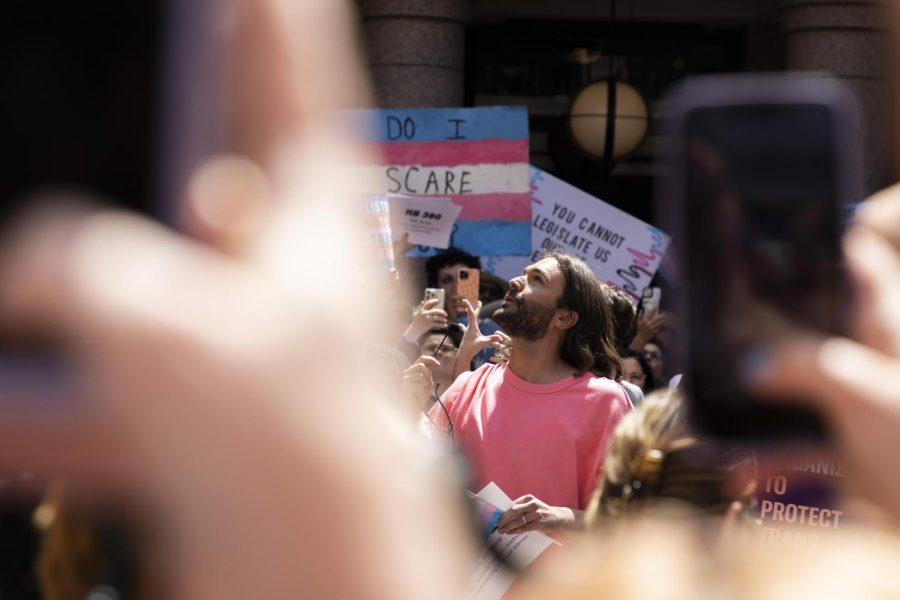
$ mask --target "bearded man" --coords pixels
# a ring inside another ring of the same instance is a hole
[[[460,375],[431,410],[425,427],[434,435],[448,432],[470,459],[476,490],[493,481],[516,502],[500,519],[497,526],[502,533],[519,533],[531,530],[548,531],[580,525],[583,511],[597,486],[610,434],[632,405],[622,387],[614,380],[621,374],[621,364],[612,340],[612,324],[606,294],[586,263],[573,256],[555,252],[525,268],[522,275],[509,281],[510,289],[493,318],[513,340],[508,363],[490,364]],[[430,385],[430,362],[426,359],[407,370],[406,383],[424,378],[423,387]],[[469,332],[469,338],[481,337],[478,332]]]

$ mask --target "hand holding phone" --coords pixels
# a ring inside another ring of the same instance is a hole
[[[444,310],[446,309],[445,290],[441,288],[426,288],[424,294],[423,302],[424,300],[426,302],[433,299],[437,299],[439,301],[431,308],[436,308]]]
[[[456,295],[458,300],[467,299],[473,306],[478,303],[480,286],[480,270],[473,268],[460,268],[457,274],[456,287]]]
[[[660,313],[661,295],[661,288],[657,287],[648,287],[643,289],[641,304],[645,314],[652,312],[656,314]]]
[[[435,288],[426,288],[423,300],[414,310],[408,326],[403,335],[408,342],[415,343],[430,330],[448,327],[448,315],[443,306],[445,293],[443,289]]]

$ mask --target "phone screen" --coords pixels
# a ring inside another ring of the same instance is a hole
[[[812,104],[752,104],[692,109],[685,117],[685,193],[684,240],[688,286],[686,307],[689,312],[690,360],[685,382],[694,405],[694,421],[713,434],[773,437],[823,437],[823,425],[817,416],[805,410],[757,402],[738,386],[738,367],[767,343],[803,328],[839,334],[845,291],[841,266],[839,172],[835,118],[829,106]]]

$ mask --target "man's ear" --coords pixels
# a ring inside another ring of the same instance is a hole
[[[557,327],[563,330],[567,330],[576,325],[579,319],[579,315],[576,311],[569,309],[559,309],[555,318],[555,320]]]

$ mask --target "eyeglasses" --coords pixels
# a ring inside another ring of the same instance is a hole
[[[452,345],[438,346],[429,345],[421,347],[422,354],[429,354],[435,358],[438,354],[451,354],[455,353],[459,350]]]

